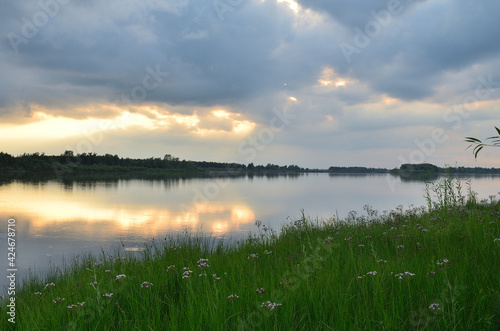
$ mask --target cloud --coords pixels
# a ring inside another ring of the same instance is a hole
[[[293,11],[288,3],[271,1],[245,1],[226,12],[222,21],[212,3],[203,0],[151,1],[34,1],[1,1],[0,30],[0,124],[8,125],[41,121],[34,113],[39,112],[53,118],[117,120],[125,113],[135,114],[151,125],[142,131],[142,136],[112,133],[113,147],[119,146],[119,138],[149,140],[152,147],[168,144],[194,148],[201,153],[212,143],[221,146],[217,155],[232,154],[252,123],[255,130],[266,127],[274,116],[273,109],[282,109],[292,96],[297,99],[295,111],[299,116],[272,142],[288,153],[350,149],[362,150],[410,148],[416,136],[422,137],[422,128],[439,127],[454,131],[457,121],[446,121],[443,117],[452,107],[462,105],[468,96],[474,96],[481,79],[490,80],[489,86],[482,85],[478,93],[486,96],[479,108],[462,119],[459,127],[478,130],[466,120],[484,124],[494,120],[500,82],[498,33],[500,24],[495,14],[500,10],[500,2],[366,0],[353,2],[319,0],[299,1]],[[197,125],[190,126],[173,120],[173,114],[184,120],[196,117]],[[227,111],[229,118],[214,116],[217,109]],[[229,133],[235,134],[232,140],[223,142],[220,138]],[[351,46],[348,58],[341,45]],[[39,4],[59,4],[45,9]],[[200,132],[205,132],[204,143],[200,143]],[[392,138],[395,133],[402,136],[396,141]],[[450,112],[448,118],[462,115]],[[280,157],[266,152],[260,155]]]

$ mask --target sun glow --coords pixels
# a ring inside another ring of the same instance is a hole
[[[27,146],[34,147],[33,142],[39,142],[45,144],[50,144],[54,141],[58,141],[92,137],[117,134],[123,135],[129,132],[165,131],[184,132],[190,135],[203,136],[215,134],[225,136],[248,134],[255,128],[256,123],[243,118],[242,114],[222,109],[203,111],[192,110],[190,114],[177,113],[155,105],[145,105],[130,107],[126,110],[122,109],[115,105],[97,105],[86,107],[81,107],[75,111],[79,114],[89,114],[84,118],[72,118],[55,115],[59,110],[51,110],[36,106],[32,106],[32,111],[28,122],[24,121],[18,124],[0,124],[3,136],[4,148],[17,149]],[[99,118],[98,114],[104,117]]]
[[[337,88],[344,87],[349,83],[352,83],[348,79],[338,76],[333,68],[329,67],[324,67],[321,73],[321,77],[318,80],[319,85],[323,87],[334,86]]]
[[[289,7],[296,15],[299,11],[300,7],[298,3],[296,1],[292,0],[277,0],[278,3],[286,2],[284,3],[288,4]]]

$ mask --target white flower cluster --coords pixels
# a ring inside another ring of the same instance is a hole
[[[186,279],[190,278],[192,273],[194,272],[187,267],[184,267],[183,270],[183,274],[182,278],[185,279]]]
[[[439,303],[432,303],[429,307],[429,309],[435,310],[439,310],[441,309]]]
[[[408,278],[415,276],[415,274],[408,271],[403,272],[405,273],[399,273],[394,276],[400,278],[398,279],[403,279],[403,277]]]
[[[335,239],[331,237],[327,237],[323,242],[323,243],[328,244],[332,243],[334,240]]]
[[[207,269],[208,267],[209,269],[208,260],[209,259],[205,259],[201,258],[197,263],[197,267],[203,270]]]
[[[449,265],[449,262],[447,258],[443,258],[445,259],[440,260],[439,259],[436,263],[439,268],[444,268]]]
[[[267,310],[271,312],[275,310],[278,307],[282,305],[283,304],[277,303],[273,303],[270,301],[266,301],[268,302],[263,302],[261,305],[261,307],[266,309]]]
[[[73,304],[66,307],[69,309],[74,309],[72,308],[82,307],[84,306],[86,302],[80,302],[76,304]]]
[[[258,259],[258,254],[252,254],[246,259],[251,260],[253,260],[254,261]]]
[[[154,285],[152,284],[154,283],[152,283],[145,281],[141,284],[141,288],[148,288]]]

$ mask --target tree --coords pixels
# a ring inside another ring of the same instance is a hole
[[[491,144],[485,143],[478,139],[473,137],[466,137],[465,141],[470,143],[472,144],[467,147],[467,149],[474,145],[475,145],[473,152],[476,160],[479,152],[485,147],[500,147],[500,130],[499,128],[495,126],[495,128],[498,134],[498,136],[494,136],[486,138],[486,140],[489,140],[493,142]]]

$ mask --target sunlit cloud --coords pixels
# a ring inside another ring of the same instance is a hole
[[[330,67],[324,67],[318,80],[319,86],[324,87],[326,87],[333,86],[337,88],[341,87],[345,87],[348,83],[352,83],[353,81],[349,79],[340,76],[336,74],[335,69]]]
[[[298,13],[301,8],[299,4],[296,1],[292,0],[277,0],[278,3],[283,3],[283,2],[287,4],[292,11],[296,14]]]

